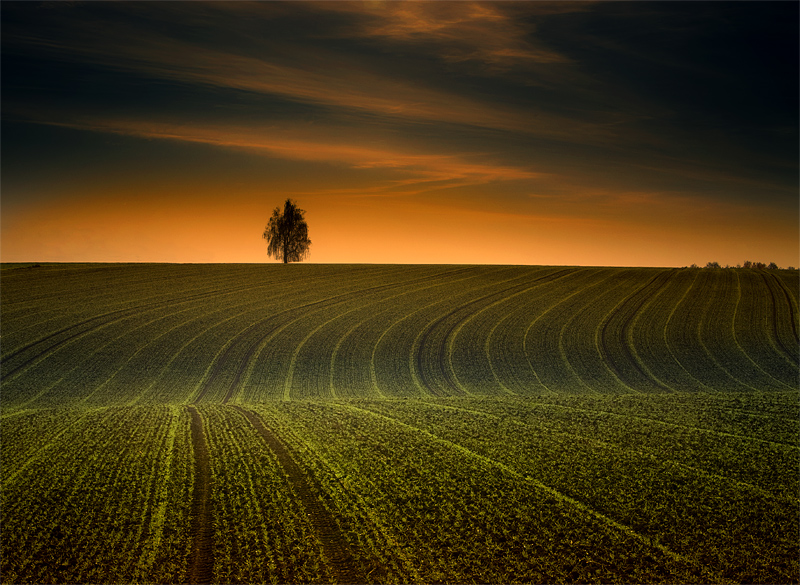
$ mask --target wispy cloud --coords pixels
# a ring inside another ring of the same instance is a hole
[[[793,50],[790,55],[772,39],[788,3],[674,3],[544,2],[336,2],[135,2],[38,5],[10,1],[3,6],[3,116],[7,152],[26,152],[22,175],[38,166],[60,169],[62,148],[75,134],[31,127],[25,122],[187,144],[193,143],[313,164],[264,164],[253,181],[279,177],[282,192],[318,193],[318,202],[340,199],[326,195],[376,198],[364,205],[382,205],[393,194],[406,205],[425,201],[483,213],[499,209],[525,217],[630,218],[656,223],[669,216],[675,226],[695,216],[721,217],[727,203],[741,216],[739,202],[797,218],[797,127],[796,80],[796,32],[776,35]],[[191,179],[191,160],[212,150],[165,147]],[[87,136],[75,149],[89,162],[107,140]],[[143,141],[110,140],[146,157],[159,150]],[[4,199],[31,200],[6,177]],[[64,141],[44,152],[37,143],[42,136]],[[55,170],[51,190],[63,189]],[[307,177],[292,174],[297,168],[311,169]],[[741,42],[743,31],[759,43]],[[764,19],[749,27],[750,15]]]
[[[605,144],[616,140],[612,124],[620,122],[620,113],[607,116],[595,111],[593,120],[564,116],[531,104],[522,106],[469,96],[430,85],[419,79],[407,79],[389,71],[377,71],[353,56],[285,45],[279,50],[267,40],[259,39],[245,50],[226,49],[213,44],[140,28],[130,31],[128,23],[112,20],[95,22],[74,21],[62,31],[52,30],[45,35],[10,38],[7,46],[21,45],[50,52],[55,58],[95,64],[111,69],[198,86],[240,90],[393,119],[429,123],[444,123],[522,133],[560,141]],[[453,60],[477,59],[497,63],[520,59],[542,63],[565,62],[566,58],[525,40],[522,29],[508,36],[515,28],[509,16],[489,4],[465,4],[463,8],[446,3],[390,3],[379,19],[364,27],[363,34],[408,39],[424,34],[446,42],[450,52],[443,57]],[[367,5],[334,2],[320,5],[328,10],[364,11]],[[257,7],[247,5],[234,10],[257,11]]]
[[[420,152],[400,148],[365,146],[363,136],[341,136],[336,140],[329,138],[333,131],[316,128],[305,133],[294,128],[239,126],[227,124],[223,126],[144,121],[125,119],[97,119],[85,118],[68,122],[60,121],[39,122],[51,125],[88,131],[110,133],[145,138],[205,144],[248,151],[275,158],[341,164],[353,169],[381,169],[390,173],[371,193],[417,193],[456,186],[475,185],[501,181],[515,181],[547,178],[549,174],[525,168],[493,163],[474,154]]]
[[[567,56],[537,41],[530,28],[521,22],[524,17],[565,12],[578,12],[586,9],[589,3],[545,2],[501,4],[472,2],[408,2],[361,3],[338,2],[317,4],[322,9],[360,13],[371,17],[347,32],[351,34],[412,43],[438,43],[437,55],[444,59],[454,61],[476,60],[495,67],[511,66],[516,61],[547,64],[571,62]]]

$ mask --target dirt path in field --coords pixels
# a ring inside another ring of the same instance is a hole
[[[332,515],[321,503],[316,488],[292,457],[290,451],[272,430],[267,427],[261,418],[254,413],[236,405],[230,405],[245,417],[265,440],[285,470],[292,488],[299,497],[303,506],[322,545],[323,552],[333,576],[337,583],[350,584],[366,582],[364,578],[360,576],[348,544],[344,538]]]
[[[195,463],[195,478],[192,507],[192,548],[186,582],[192,584],[210,583],[213,575],[213,535],[211,501],[211,481],[210,458],[204,433],[202,419],[194,406],[188,406],[191,417],[191,432]]]

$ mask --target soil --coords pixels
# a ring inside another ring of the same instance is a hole
[[[194,406],[188,406],[191,417],[191,432],[195,463],[195,478],[192,507],[192,548],[186,582],[193,584],[205,584],[212,582],[213,572],[213,537],[211,495],[211,481],[210,458],[204,432],[202,419]]]
[[[231,405],[249,421],[266,442],[284,469],[293,490],[299,498],[322,545],[323,553],[333,576],[337,583],[362,583],[366,580],[360,575],[348,544],[344,538],[331,512],[323,506],[319,496],[319,490],[292,457],[287,447],[259,416],[252,412],[235,405]]]

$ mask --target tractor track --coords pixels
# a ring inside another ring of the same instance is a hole
[[[49,334],[18,349],[3,357],[1,362],[5,363],[23,353],[44,345],[49,341],[53,342],[37,352],[26,360],[0,375],[0,381],[5,381],[35,362],[63,346],[80,337],[94,331],[145,311],[150,311],[164,306],[177,305],[223,294],[231,294],[258,287],[240,287],[236,289],[217,289],[213,291],[182,297],[178,299],[169,299],[129,308],[112,311],[89,318]],[[53,338],[72,332],[76,331],[62,339],[53,340]],[[79,329],[88,324],[87,328]]]
[[[627,386],[623,369],[612,356],[608,343],[609,333],[609,325],[616,315],[620,314],[627,306],[631,305],[632,309],[622,323],[620,330],[620,340],[623,354],[627,362],[634,367],[643,378],[655,384],[660,390],[669,391],[673,390],[654,378],[643,370],[627,342],[627,333],[634,318],[649,299],[653,297],[658,290],[664,286],[666,280],[673,274],[675,270],[666,270],[657,274],[643,286],[629,296],[605,319],[600,334],[602,357],[620,381]],[[664,280],[651,290],[647,290],[660,279]],[[638,303],[633,307],[634,300],[639,297]]]
[[[795,310],[789,290],[787,288],[785,283],[775,275],[771,275],[774,280],[775,280],[782,291],[789,308],[791,326],[794,338],[796,343],[800,343],[800,338],[797,327]]]
[[[547,282],[554,281],[572,272],[571,268],[551,273],[533,280],[511,286],[469,301],[459,306],[432,322],[427,328],[421,339],[417,350],[416,359],[417,370],[422,384],[435,396],[444,396],[438,390],[436,385],[425,371],[424,364],[426,352],[425,348],[434,329],[445,320],[459,312],[478,303],[483,302],[518,289],[526,290]],[[473,313],[467,313],[464,317],[451,324],[440,340],[436,351],[438,372],[449,388],[456,395],[462,395],[465,393],[452,378],[447,366],[448,360],[448,353],[447,342],[457,327]]]
[[[397,282],[359,289],[312,302],[296,307],[290,308],[253,323],[235,336],[228,347],[216,362],[211,372],[195,398],[192,402],[200,402],[207,394],[214,384],[218,381],[234,358],[235,348],[239,349],[245,336],[268,321],[287,314],[300,313],[312,307],[323,305],[334,306],[367,293],[374,293],[411,284],[415,284],[448,276],[471,270],[471,268],[464,268],[435,274],[411,280]],[[277,323],[272,327],[247,345],[244,356],[239,360],[233,380],[229,385],[222,399],[222,404],[227,404],[234,396],[253,357],[258,350],[263,341],[285,327],[287,323],[281,324]]]
[[[774,275],[770,274],[771,280],[764,271],[760,271],[760,275],[764,281],[770,294],[772,302],[772,327],[775,340],[781,350],[790,361],[796,364],[798,363],[798,356],[797,351],[793,352],[785,345],[784,341],[781,337],[778,327],[779,316],[778,315],[778,301],[771,281],[779,287],[785,298],[789,308],[790,319],[793,335],[797,343],[798,337],[797,327],[795,323],[794,314],[791,300],[783,285]]]
[[[196,584],[206,584],[212,582],[213,572],[213,536],[211,494],[211,480],[210,457],[204,432],[202,419],[194,406],[188,406],[188,410],[191,416],[191,431],[195,465],[195,474],[191,513],[192,521],[191,531],[192,539],[192,545],[185,583]]]
[[[252,425],[273,452],[286,473],[287,478],[293,490],[297,495],[322,546],[323,552],[336,583],[347,584],[362,583],[366,580],[360,575],[348,543],[344,538],[331,512],[323,506],[318,494],[320,489],[304,472],[292,456],[290,450],[264,422],[260,416],[237,405],[229,405],[244,416]]]

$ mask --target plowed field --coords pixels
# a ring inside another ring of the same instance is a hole
[[[3,583],[210,582],[692,582],[779,583],[800,581],[798,330],[800,282],[796,271],[489,266],[287,265],[3,265],[0,274],[1,313],[0,420],[2,466],[0,579]]]

